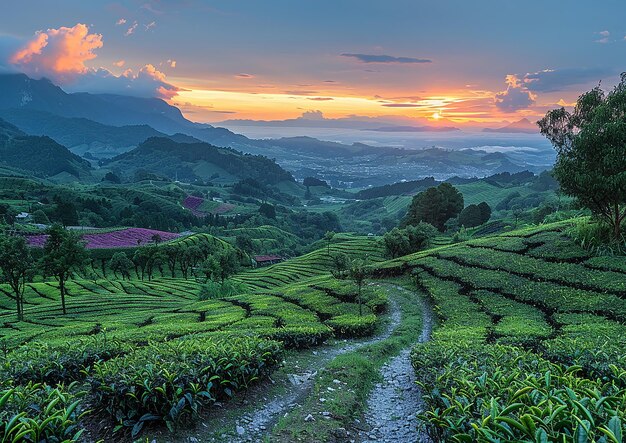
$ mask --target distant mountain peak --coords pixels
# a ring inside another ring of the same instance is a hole
[[[484,128],[482,132],[512,133],[539,133],[539,130],[536,124],[530,121],[528,118],[525,117],[521,119],[499,128]]]

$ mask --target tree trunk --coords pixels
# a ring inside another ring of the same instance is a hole
[[[621,228],[621,222],[622,220],[619,208],[619,204],[615,202],[614,212],[615,210],[615,217],[613,221],[614,227],[614,236],[616,240],[620,240]]]
[[[63,314],[66,315],[67,311],[66,312],[65,292],[65,283],[64,278],[60,278],[59,280],[60,296],[61,294],[62,310]]]

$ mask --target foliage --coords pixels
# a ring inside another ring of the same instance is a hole
[[[615,232],[609,225],[595,221],[591,221],[586,219],[582,219],[573,227],[569,230],[569,234],[573,237],[578,244],[592,253],[598,255],[626,255],[626,233],[620,232],[619,236],[615,238]]]
[[[443,232],[446,221],[458,215],[463,208],[463,196],[455,187],[448,183],[443,183],[438,186],[429,188],[425,191],[418,194],[414,197],[410,206],[407,214],[402,223],[403,226],[410,225],[415,225],[420,222],[426,222],[436,227],[439,231]]]
[[[403,229],[395,228],[383,236],[383,241],[386,253],[392,258],[410,254],[419,251],[428,247],[431,239],[435,237],[437,233],[437,228],[427,223],[421,222],[414,226],[408,225]]]
[[[574,196],[597,216],[611,227],[615,239],[620,240],[622,222],[626,219],[626,142],[626,73],[623,73],[619,84],[606,95],[598,86],[580,96],[572,114],[563,108],[549,111],[543,119],[538,122],[542,134],[549,139],[557,151],[557,159],[554,169],[554,174],[566,194]]]
[[[32,383],[22,386],[13,386],[4,382],[0,389],[0,439],[4,442],[78,442],[84,430],[77,424],[83,414],[82,397],[84,393],[69,393],[76,390],[72,384],[66,388],[61,386],[55,388],[44,384]]]
[[[74,273],[83,269],[86,264],[88,256],[83,243],[79,235],[74,232],[65,230],[62,226],[54,224],[47,232],[48,236],[43,248],[42,265],[45,275],[53,276],[58,280],[63,314],[67,313],[65,300],[66,290],[66,282]]]
[[[118,423],[117,429],[130,428],[134,437],[149,423],[162,422],[171,430],[196,417],[201,409],[218,401],[232,397],[236,391],[244,389],[268,372],[280,361],[281,347],[277,342],[242,337],[233,339],[191,339],[151,346],[127,356],[115,359],[96,365],[89,381],[95,407],[105,411]]]
[[[7,283],[12,290],[15,301],[18,321],[24,320],[24,288],[27,281],[31,278],[34,271],[34,261],[23,237],[10,237],[0,234],[0,283]]]
[[[226,279],[223,283],[219,283],[211,281],[208,281],[201,286],[198,296],[198,300],[207,300],[217,298],[222,298],[244,293],[245,293],[245,287],[240,283]]]

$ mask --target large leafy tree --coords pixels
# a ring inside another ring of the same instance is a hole
[[[237,254],[234,250],[230,249],[225,249],[220,251],[215,258],[219,265],[219,269],[217,273],[221,281],[221,284],[224,285],[225,280],[238,271],[239,267],[239,262]]]
[[[7,283],[13,292],[13,297],[15,298],[18,322],[24,319],[24,288],[27,281],[31,278],[34,271],[34,263],[29,249],[23,237],[8,236],[0,235],[0,282]]]
[[[88,260],[88,254],[80,235],[75,232],[67,230],[57,223],[48,230],[48,238],[43,248],[42,265],[45,274],[56,278],[59,283],[59,288],[61,299],[63,315],[67,313],[65,296],[66,292],[65,284],[70,277],[76,272],[83,270]]]
[[[611,226],[615,239],[621,238],[621,224],[626,218],[626,73],[623,73],[619,84],[607,94],[599,86],[580,96],[574,109],[571,113],[562,108],[551,110],[538,123],[542,134],[550,140],[557,152],[557,158],[554,170],[554,176],[559,182],[563,192],[576,198],[599,218]]]
[[[420,222],[426,222],[436,227],[439,231],[443,231],[447,220],[455,217],[460,213],[464,206],[463,196],[455,187],[448,183],[443,183],[438,186],[429,188],[425,191],[418,194],[414,197],[406,215],[402,223],[403,226],[412,225],[416,225]]]
[[[134,266],[133,261],[129,258],[125,252],[116,252],[112,257],[109,263],[109,267],[113,272],[116,278],[118,274],[121,274],[122,278],[130,279],[130,273]]]

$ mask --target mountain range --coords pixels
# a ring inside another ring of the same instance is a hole
[[[183,149],[188,144],[208,143],[205,148],[209,151],[216,147],[227,148],[256,156],[264,156],[273,159],[300,179],[310,176],[332,181],[337,184],[350,183],[355,186],[375,185],[432,175],[486,175],[503,171],[516,171],[529,168],[536,170],[541,167],[536,161],[529,165],[522,159],[502,154],[497,156],[439,148],[409,150],[395,147],[373,146],[362,143],[350,144],[319,140],[311,137],[288,137],[277,139],[252,139],[224,128],[193,122],[185,118],[179,109],[160,99],[107,94],[67,93],[47,79],[35,80],[21,74],[0,75],[0,117],[22,132],[22,136],[46,136],[59,145],[67,147],[71,152],[92,160],[92,166],[97,166],[97,161],[106,163],[106,167],[116,168],[123,174],[150,166],[158,169],[157,173],[173,178],[176,174],[189,179],[209,179],[217,174],[221,179],[253,176],[248,169],[245,174],[233,174],[221,167],[206,167],[211,158],[196,159],[202,166],[185,161],[185,167],[175,168],[153,158],[154,150],[140,149],[127,158],[122,155],[132,152],[147,141],[154,139],[174,141],[176,149]],[[381,128],[381,120],[355,116],[337,119],[325,119],[321,114],[287,121],[287,125],[307,124],[322,119],[327,123],[348,127],[356,123],[365,125],[363,129],[378,131],[431,131],[429,126],[416,127],[394,126],[395,122]],[[508,125],[508,130],[529,132],[534,126],[527,120]],[[151,161],[143,161],[138,158],[140,154],[149,156]],[[453,127],[444,127],[440,131],[459,131]],[[504,132],[507,128],[496,128],[493,132]],[[170,152],[165,158],[175,161]],[[78,171],[76,176],[85,175],[85,171]],[[49,171],[41,171],[45,175],[51,175]],[[122,165],[130,169],[124,172]]]

